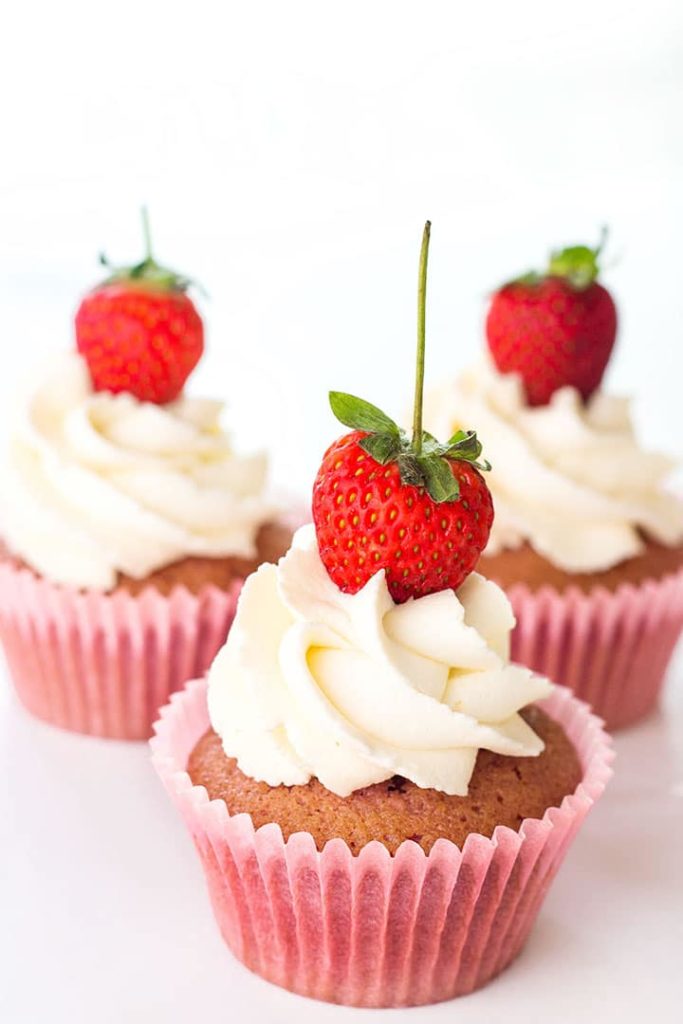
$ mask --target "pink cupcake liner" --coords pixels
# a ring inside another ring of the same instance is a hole
[[[69,730],[102,737],[122,739],[148,739],[160,707],[188,680],[204,673],[225,639],[234,616],[242,581],[237,581],[227,592],[209,585],[196,594],[179,585],[167,597],[150,587],[135,597],[121,588],[111,593],[84,592],[54,584],[30,571],[7,563],[0,565],[0,637],[17,694],[27,709],[40,719]]]
[[[668,665],[683,627],[683,570],[658,580],[647,581],[639,585],[624,584],[613,593],[601,587],[586,595],[574,587],[561,594],[548,586],[534,593],[523,584],[516,584],[507,590],[518,622],[512,636],[512,659],[573,690],[578,697],[590,704],[611,731],[631,725],[649,713],[658,702]]]
[[[469,835],[462,850],[448,840],[439,839],[427,856],[416,843],[406,840],[392,857],[382,844],[372,841],[355,857],[342,839],[331,839],[319,853],[310,833],[297,833],[284,842],[279,826],[271,823],[255,830],[249,814],[230,815],[223,800],[210,801],[204,787],[194,786],[185,768],[190,752],[209,726],[205,680],[194,680],[163,709],[152,740],[153,762],[168,792],[181,811],[203,863],[215,916],[224,939],[239,961],[269,981],[308,997],[355,1006],[396,1007],[433,1003],[473,991],[502,971],[520,952],[552,880],[575,833],[611,775],[612,745],[599,720],[565,688],[557,688],[542,705],[564,728],[577,750],[585,774],[576,791],[539,819],[525,819],[518,832],[500,826],[491,838]]]

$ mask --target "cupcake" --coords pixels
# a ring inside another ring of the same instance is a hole
[[[238,456],[221,425],[221,402],[185,396],[182,387],[203,351],[203,324],[186,291],[187,282],[159,266],[149,254],[136,268],[118,270],[85,297],[76,316],[76,349],[43,366],[15,411],[2,476],[3,504],[0,525],[0,636],[19,698],[30,711],[43,720],[75,731],[117,738],[147,738],[158,709],[181,684],[206,670],[227,634],[243,579],[262,562],[280,557],[292,536],[265,495],[266,460],[262,455]]]
[[[313,998],[356,1006],[420,1006],[472,991],[502,971],[520,951],[567,846],[609,777],[609,744],[598,720],[568,692],[508,660],[513,614],[502,589],[471,570],[490,533],[493,511],[476,434],[458,435],[442,446],[421,429],[421,385],[417,385],[417,433],[409,439],[381,410],[347,394],[331,394],[332,410],[351,431],[327,449],[313,489],[313,524],[301,528],[278,565],[263,565],[245,582],[231,634],[205,680],[193,681],[164,708],[152,742],[154,763],[189,827],[204,867],[217,923],[228,946],[246,966],[272,982]],[[426,227],[421,266],[422,300],[429,231]]]
[[[518,621],[512,640],[512,657],[572,688],[614,729],[636,722],[655,706],[670,659],[683,625],[683,502],[665,488],[674,463],[664,455],[643,450],[634,434],[628,400],[608,394],[599,386],[616,336],[616,311],[609,293],[596,281],[599,251],[577,246],[553,256],[546,276],[531,275],[505,286],[493,296],[487,320],[488,358],[433,394],[428,404],[428,423],[436,431],[475,421],[487,440],[487,451],[493,467],[489,479],[497,517],[478,569],[506,589]]]

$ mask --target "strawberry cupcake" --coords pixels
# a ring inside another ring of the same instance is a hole
[[[421,427],[427,225],[423,242],[415,428],[410,439],[381,410],[349,395],[331,394],[334,414],[352,430],[327,449],[313,489],[313,525],[302,527],[278,565],[263,565],[245,582],[231,634],[205,680],[193,681],[164,708],[152,743],[155,766],[187,822],[204,867],[217,923],[229,947],[246,966],[276,984],[314,998],[356,1006],[420,1006],[472,991],[502,971],[520,951],[567,847],[609,776],[610,748],[599,721],[567,691],[508,660],[513,614],[502,589],[471,570],[489,536],[494,513],[476,434],[457,434],[442,446]]]
[[[665,487],[674,464],[668,457],[641,449],[633,429],[628,400],[607,394],[600,385],[616,336],[617,316],[612,297],[597,280],[599,251],[577,246],[554,255],[546,275],[530,275],[508,284],[493,296],[486,323],[489,358],[431,396],[428,421],[434,430],[475,421],[486,435],[491,464],[490,485],[496,508],[496,521],[478,569],[505,588],[518,619],[511,646],[514,658],[574,689],[613,729],[629,725],[646,715],[657,702],[667,667],[683,625],[683,502]]]
[[[141,265],[117,271],[85,297],[76,315],[76,348],[43,367],[15,412],[2,474],[3,505],[0,528],[0,636],[18,695],[26,707],[41,719],[74,731],[119,738],[148,738],[158,707],[188,679],[204,672],[225,639],[243,579],[261,563],[278,557],[288,547],[292,532],[276,520],[276,508],[264,495],[266,464],[263,455],[238,456],[220,423],[222,403],[183,395],[185,381],[203,352],[203,323],[186,291],[187,281],[158,265],[149,253]]]

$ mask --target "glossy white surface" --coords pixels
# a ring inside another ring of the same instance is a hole
[[[621,1024],[649,1019],[673,1021],[681,993],[679,953],[683,939],[683,888],[680,883],[683,848],[683,657],[678,657],[662,709],[642,725],[618,737],[616,774],[600,804],[594,809],[555,882],[526,949],[514,965],[487,988],[467,998],[417,1011],[363,1011],[327,1006],[290,995],[254,977],[232,958],[215,928],[197,856],[182,823],[149,765],[146,747],[71,736],[28,718],[2,681],[0,703],[0,812],[3,869],[0,875],[0,1019],[11,1024],[122,1024],[185,1024],[194,1020],[237,1021],[243,1024],[369,1020],[496,1022],[527,1024],[532,1020],[551,1020],[556,1024],[584,1021]]]

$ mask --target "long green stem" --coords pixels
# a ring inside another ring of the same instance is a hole
[[[427,221],[424,228],[419,263],[418,290],[417,352],[413,420],[413,427],[412,448],[417,455],[421,454],[422,446],[422,420],[424,381],[425,345],[426,293],[428,256],[431,226],[431,222]]]
[[[143,235],[145,248],[145,259],[150,262],[153,261],[151,239],[151,235],[148,212],[146,205],[141,207],[141,215],[143,231]]]

